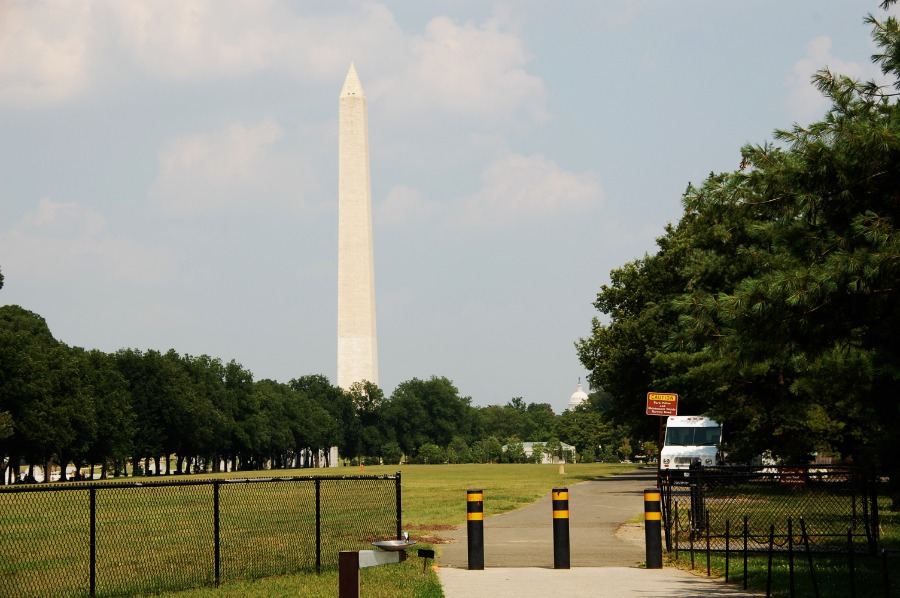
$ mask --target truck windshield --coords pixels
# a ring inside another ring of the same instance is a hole
[[[666,434],[665,444],[669,446],[714,446],[720,443],[721,431],[721,426],[700,428],[698,427],[667,427]]]

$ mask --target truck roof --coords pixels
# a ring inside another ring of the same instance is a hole
[[[710,418],[705,416],[669,416],[667,422],[667,426],[690,427],[717,427],[721,424]]]

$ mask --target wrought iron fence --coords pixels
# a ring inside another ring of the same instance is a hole
[[[750,550],[765,550],[772,540],[777,549],[804,541],[798,523],[802,520],[807,532],[807,540],[816,551],[876,551],[883,523],[880,511],[878,477],[871,475],[863,475],[847,467],[815,466],[765,468],[697,466],[688,471],[669,472],[668,476],[661,478],[666,544],[668,550],[696,541],[710,542],[713,550],[724,550],[727,544],[745,543]]]
[[[0,596],[97,596],[122,595],[218,585],[221,581],[265,576],[337,566],[339,551],[367,548],[377,539],[401,537],[401,477],[399,472],[392,476],[339,476],[74,484],[0,487]]]

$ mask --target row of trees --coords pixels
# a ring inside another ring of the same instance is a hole
[[[414,379],[401,383],[388,398],[372,383],[357,384],[345,392],[320,375],[307,375],[283,383],[267,379],[255,381],[252,373],[234,361],[151,350],[123,349],[111,354],[68,346],[53,337],[44,319],[20,306],[0,306],[0,456],[4,482],[14,481],[19,462],[46,467],[48,463],[62,464],[61,479],[66,479],[66,465],[100,465],[102,475],[127,471],[167,473],[203,470],[305,467],[328,464],[329,447],[337,447],[341,458],[366,462],[512,462],[525,461],[521,440],[547,442],[551,449],[561,441],[573,445],[588,459],[627,457],[632,453],[627,430],[607,424],[599,405],[557,416],[547,403],[526,403],[519,397],[502,406],[474,407],[447,378]]]
[[[592,335],[576,343],[581,361],[591,372],[591,386],[604,388],[613,402],[615,422],[649,434],[656,422],[642,414],[647,390],[679,392],[684,413],[707,413],[728,423],[731,455],[745,459],[769,449],[785,460],[802,460],[822,451],[877,468],[891,476],[896,501],[900,501],[900,462],[896,457],[900,410],[900,232],[900,103],[900,28],[894,17],[881,21],[868,17],[879,52],[872,58],[892,82],[893,90],[820,70],[813,81],[832,104],[822,121],[775,132],[775,143],[742,147],[740,166],[736,171],[710,175],[699,187],[690,186],[683,197],[684,214],[658,241],[659,251],[612,271],[610,284],[602,287],[594,306],[608,318],[593,320]]]

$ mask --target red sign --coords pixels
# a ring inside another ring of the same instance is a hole
[[[673,393],[666,393],[648,392],[647,399],[646,414],[657,416],[672,416],[677,415],[677,411],[678,395]]]

